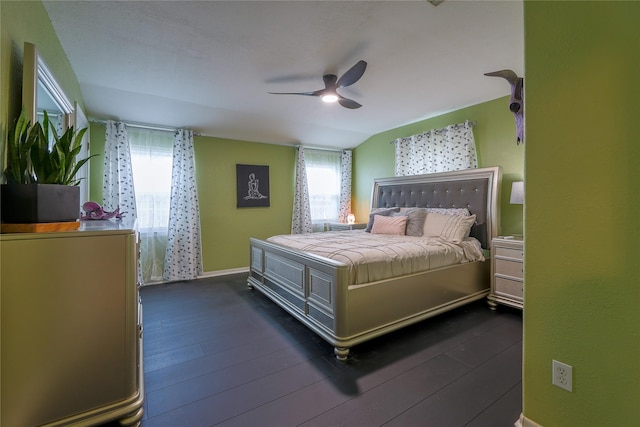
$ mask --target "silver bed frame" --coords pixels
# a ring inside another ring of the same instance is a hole
[[[490,260],[471,262],[365,284],[348,285],[348,266],[330,259],[250,237],[250,274],[247,285],[260,291],[332,345],[338,360],[347,360],[350,347],[384,334],[485,297],[490,291]],[[499,234],[499,190],[501,182],[501,167],[491,167],[433,174],[375,179],[372,196],[372,207],[417,207],[466,208],[478,216],[470,234],[480,240],[483,248],[489,250],[491,239]]]

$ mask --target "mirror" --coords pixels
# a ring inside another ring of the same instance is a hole
[[[51,120],[60,134],[71,125],[73,106],[42,58],[39,56],[35,45],[25,42],[24,47],[23,74],[23,103],[27,111],[30,120],[33,124],[36,120],[42,123],[45,110]]]
[[[24,105],[31,123],[38,121],[42,123],[44,119],[44,111],[46,111],[49,119],[54,125],[59,135],[72,125],[82,128],[89,125],[88,120],[79,106],[74,107],[39,54],[34,44],[25,42],[24,47],[22,96]],[[89,200],[89,187],[88,183],[89,173],[89,163],[85,163],[76,176],[81,179],[80,184],[81,204]],[[88,157],[89,153],[88,143],[89,139],[89,131],[83,137],[82,150],[79,154],[80,158]],[[53,145],[53,138],[49,143]]]

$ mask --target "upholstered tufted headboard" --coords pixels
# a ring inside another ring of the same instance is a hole
[[[491,238],[499,235],[499,192],[501,180],[501,167],[496,167],[429,174],[375,179],[372,197],[372,208],[399,207],[456,208],[468,208],[471,213],[476,215],[476,224],[472,227],[471,235],[479,240],[485,249],[490,248]]]

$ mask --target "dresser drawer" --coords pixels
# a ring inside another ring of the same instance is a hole
[[[523,293],[524,283],[520,281],[507,279],[508,278],[499,277],[495,276],[495,293],[501,295],[505,295],[505,296],[522,300],[523,298]]]
[[[514,261],[505,259],[495,258],[495,269],[494,273],[504,275],[510,276],[522,279],[523,277],[523,263],[520,261]]]
[[[523,258],[523,249],[508,248],[496,246],[494,249],[495,249],[495,256],[497,256],[513,258],[522,260]]]

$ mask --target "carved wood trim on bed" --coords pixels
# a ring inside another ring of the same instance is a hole
[[[487,296],[490,284],[490,260],[466,263],[360,285],[348,286],[348,266],[330,259],[257,239],[250,238],[250,274],[247,285],[260,291],[334,346],[337,359],[345,360],[350,348],[356,344]],[[372,207],[465,207],[476,216],[476,224],[472,229],[472,235],[477,238],[486,250],[490,247],[491,238],[498,235],[498,212],[501,168],[493,167],[435,174],[375,179],[372,197]]]

